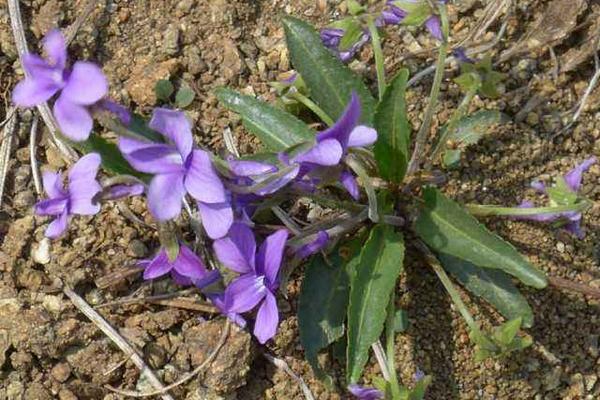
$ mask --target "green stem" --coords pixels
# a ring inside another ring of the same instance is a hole
[[[292,98],[298,101],[304,105],[319,117],[326,125],[331,126],[336,122],[324,112],[322,108],[321,108],[315,103],[307,97],[297,91],[294,91],[287,94],[288,97]]]
[[[453,135],[461,119],[467,112],[469,106],[476,94],[477,90],[469,90],[465,95],[463,99],[458,107],[454,112],[445,130],[442,134],[435,148],[432,153],[430,162],[435,163],[441,152],[443,150],[446,148],[446,142],[451,135]]]
[[[367,195],[368,200],[369,214],[369,218],[375,223],[379,222],[378,203],[376,193],[374,188],[372,184],[372,179],[367,172],[363,166],[354,154],[348,154],[345,159],[346,163],[350,168],[360,179]]]
[[[479,328],[460,296],[450,279],[438,260],[423,243],[418,242],[419,249],[423,251],[428,262],[442,283],[463,318],[471,330],[475,332],[480,332]]]
[[[395,331],[394,323],[396,307],[395,306],[395,293],[394,290],[391,294],[387,310],[387,315],[385,329],[386,327],[386,353],[387,365],[390,376],[389,384],[390,384],[392,395],[392,399],[396,400],[401,398],[401,391],[397,377],[395,366]]]
[[[381,101],[383,97],[386,87],[385,71],[384,64],[384,60],[379,33],[372,17],[367,20],[367,26],[369,30],[375,59],[376,67],[377,78],[379,99]]]
[[[548,207],[522,208],[514,207],[500,207],[492,205],[486,205],[468,204],[464,206],[472,215],[479,216],[524,216],[544,214],[562,213],[571,211],[578,212],[582,212],[589,208],[591,204],[585,200],[572,205],[567,205]]]
[[[447,50],[448,46],[448,32],[449,32],[447,11],[445,4],[440,4],[439,9],[443,35],[442,42],[439,48],[438,57],[436,64],[436,70],[428,104],[422,124],[416,136],[415,145],[407,171],[405,176],[409,176],[415,172],[419,166],[425,144],[426,144],[429,134],[434,113],[436,108],[443,76]]]

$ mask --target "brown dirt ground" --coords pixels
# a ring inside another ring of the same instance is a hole
[[[27,148],[31,111],[24,111],[15,142],[0,221],[0,399],[117,399],[103,385],[146,390],[136,368],[81,314],[60,291],[60,280],[73,286],[92,306],[135,293],[148,295],[175,289],[164,281],[145,285],[136,275],[102,288],[97,279],[125,269],[136,258],[148,256],[158,244],[155,232],[128,219],[117,205],[106,206],[98,217],[74,219],[67,236],[51,244],[49,263],[36,263],[31,254],[41,245],[46,221],[31,214],[35,198]],[[320,26],[339,14],[339,1],[333,1],[323,10],[315,0],[140,0],[101,2],[72,43],[73,55],[101,62],[111,84],[111,97],[146,113],[156,103],[152,90],[155,80],[169,76],[192,85],[198,95],[189,112],[195,121],[197,143],[219,150],[223,128],[232,127],[242,152],[251,152],[258,143],[243,132],[237,119],[219,106],[211,90],[225,84],[270,99],[275,98],[266,83],[290,68],[277,15],[287,13],[302,17]],[[529,332],[535,339],[534,347],[501,361],[474,362],[464,323],[453,309],[441,285],[416,254],[409,251],[406,274],[398,288],[399,304],[407,309],[412,327],[398,338],[398,363],[403,381],[408,383],[417,367],[435,378],[428,399],[600,399],[599,318],[597,301],[550,288],[543,291],[524,290],[535,312],[536,324]],[[594,71],[589,62],[573,72],[552,77],[553,61],[545,50],[511,59],[499,66],[507,75],[504,97],[495,101],[476,101],[475,108],[497,108],[514,117],[535,94],[543,100],[519,122],[497,128],[478,145],[467,151],[460,169],[452,172],[445,191],[460,201],[510,205],[533,193],[526,189],[531,179],[563,173],[576,163],[593,154],[600,156],[597,94],[572,131],[552,140],[561,112],[574,106]],[[337,399],[345,396],[328,391],[315,379],[303,356],[297,335],[296,302],[300,281],[290,282],[288,300],[280,299],[284,314],[278,337],[264,349],[254,345],[246,333],[236,332],[211,370],[173,392],[176,399],[224,398],[229,399],[302,399],[300,389],[286,374],[265,361],[261,354],[265,350],[287,361],[291,368],[306,380],[317,399]],[[142,304],[101,308],[101,314],[137,347],[166,384],[171,382],[200,363],[216,342],[223,323],[218,320],[204,321],[211,316],[158,305]],[[598,268],[600,209],[595,206],[585,217],[588,235],[582,242],[537,224],[494,219],[485,221],[488,226],[515,244],[529,259],[549,274],[600,287]],[[51,27],[68,27],[84,6],[85,1],[27,0],[21,2],[30,43],[35,43]],[[5,93],[0,110],[7,108],[7,93],[21,74],[10,32],[6,2],[0,4],[0,93]],[[384,48],[391,74],[399,56],[435,45],[422,34],[390,28]],[[508,48],[550,1],[519,0],[506,37],[496,50]],[[469,1],[452,11],[455,38],[464,37],[484,9],[479,1]],[[410,113],[414,126],[418,126],[430,78],[409,91]],[[437,124],[444,123],[460,98],[456,86],[446,81]],[[45,168],[64,168],[61,158],[47,146],[45,131],[36,155]],[[595,201],[600,193],[600,166],[595,165],[585,177],[584,193]],[[497,324],[501,319],[485,303],[469,302],[475,316]],[[353,66],[373,82],[374,76],[369,48]],[[415,72],[430,64],[430,57],[414,57],[403,63]],[[142,199],[126,203],[133,213],[147,218]],[[576,37],[554,47],[559,56],[576,44]],[[379,370],[373,363],[365,374],[367,382]],[[323,355],[339,376],[342,369]]]

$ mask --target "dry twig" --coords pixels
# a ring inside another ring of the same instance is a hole
[[[163,400],[174,400],[172,396],[166,393],[170,388],[163,386],[161,382],[129,343],[111,326],[90,306],[76,293],[69,288],[64,287],[63,291],[76,307],[87,317],[124,352],[126,356],[130,357],[133,363],[139,368],[142,375],[145,374],[151,384],[158,390],[156,394],[161,396]]]
[[[10,113],[10,116],[2,132],[2,141],[0,147],[0,205],[1,207],[5,183],[7,174],[10,155],[10,151],[12,146],[12,141],[16,127],[17,123],[17,113]]]
[[[36,155],[36,139],[39,119],[38,115],[34,115],[30,131],[30,139],[29,146],[30,160],[32,175],[36,192],[38,196],[42,195],[42,187],[38,165]]]
[[[287,374],[300,385],[300,386],[305,398],[308,400],[314,400],[314,396],[305,382],[303,378],[294,373],[294,372],[283,359],[277,358],[270,355],[266,353],[263,353],[263,356],[270,362],[278,368],[283,370]]]
[[[123,390],[115,388],[109,385],[105,385],[106,388],[116,393],[126,396],[139,398],[160,395],[186,382],[195,376],[212,363],[225,343],[229,334],[230,328],[230,321],[227,319],[219,341],[215,348],[207,358],[207,359],[191,372],[185,375],[177,381],[163,388],[163,389],[145,393],[134,391]]]

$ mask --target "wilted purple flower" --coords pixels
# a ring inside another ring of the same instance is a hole
[[[550,222],[563,220],[568,222],[564,226],[565,229],[581,240],[585,235],[581,227],[581,222],[582,216],[581,212],[573,211],[550,213],[543,213],[531,215],[517,215],[513,216],[515,219],[530,220],[541,222]],[[585,160],[574,168],[564,175],[564,180],[569,190],[576,194],[580,190],[583,174],[586,171],[596,162],[596,158],[593,157]],[[534,181],[531,185],[535,190],[543,194],[547,194],[547,190],[545,184],[539,181]],[[517,207],[522,208],[535,208],[534,204],[529,201],[525,200]]]
[[[465,63],[472,64],[476,62],[472,59],[473,58],[468,57],[464,48],[462,47],[458,47],[452,51],[453,56],[461,63]]]
[[[434,38],[440,41],[444,40],[443,39],[443,36],[440,19],[437,15],[432,15],[424,23],[425,27]]]
[[[325,28],[320,31],[320,36],[324,46],[331,50],[344,62],[348,62],[370,39],[370,35],[368,31],[364,31],[357,41],[348,48],[346,49],[340,49],[340,44],[342,39],[345,34],[345,30],[338,28]]]
[[[170,273],[174,281],[180,285],[190,285],[196,280],[200,280],[206,277],[208,273],[202,260],[190,249],[182,243],[180,243],[178,256],[174,261],[170,261],[165,248],[161,248],[159,252],[151,259],[143,260],[137,263],[145,268],[143,276],[146,280],[158,278],[168,273]]]
[[[132,117],[130,111],[126,107],[111,100],[107,99],[103,99],[98,102],[96,106],[101,109],[109,112],[115,115],[123,125],[128,126],[131,122]]]
[[[382,20],[385,25],[396,25],[401,23],[409,13],[408,11],[397,6],[395,0],[388,0],[386,9],[382,12],[380,20]],[[443,38],[440,19],[436,14],[432,14],[425,20],[424,25],[426,28],[434,38],[441,41]],[[407,0],[410,2],[417,3],[417,1]],[[446,3],[446,1],[440,1],[437,3]]]
[[[48,100],[57,93],[61,92],[54,105],[53,112],[62,133],[74,141],[84,141],[89,135],[93,126],[93,120],[87,107],[99,101],[108,92],[108,83],[100,68],[92,63],[79,61],[75,63],[71,69],[67,68],[67,55],[65,39],[58,29],[48,32],[43,41],[43,45],[48,57],[48,61],[36,55],[26,53],[23,57],[23,65],[27,77],[15,87],[11,98],[17,106],[30,107],[38,105]]]
[[[300,258],[305,258],[316,253],[321,250],[326,246],[329,241],[329,236],[326,231],[319,231],[316,237],[313,241],[302,246],[296,250],[296,256]]]
[[[49,199],[38,202],[35,207],[36,214],[58,216],[46,229],[45,236],[53,239],[59,237],[67,228],[69,216],[74,214],[85,215],[93,215],[99,212],[101,206],[93,201],[94,197],[101,191],[101,187],[96,178],[101,159],[97,153],[90,153],[79,160],[73,165],[68,173],[68,179],[67,190],[64,189],[62,176],[60,172],[54,173],[46,171],[43,174],[43,187]]]
[[[288,235],[287,230],[279,230],[267,237],[260,247],[257,254],[254,235],[250,228],[240,223],[235,223],[231,228],[227,237],[215,241],[213,247],[219,261],[228,268],[240,274],[225,290],[225,309],[227,313],[241,313],[249,311],[254,308],[260,303],[255,321],[254,334],[260,343],[264,343],[275,335],[279,320],[275,293],[279,285],[278,275],[283,257],[283,253]]]
[[[170,143],[164,144],[145,142],[125,137],[119,138],[119,148],[124,156],[135,169],[141,172],[155,174],[150,183],[148,190],[148,202],[151,213],[161,222],[177,217],[180,213],[184,196],[187,192],[196,200],[204,228],[209,236],[214,239],[222,237],[226,234],[233,221],[233,213],[227,193],[221,180],[214,169],[209,153],[203,150],[193,148],[192,126],[183,112],[159,108],[154,110],[149,127],[161,133]]]
[[[364,387],[356,384],[352,384],[348,386],[349,392],[355,397],[360,400],[378,400],[384,398],[384,394],[379,390],[374,388]]]

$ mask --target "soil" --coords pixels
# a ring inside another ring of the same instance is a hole
[[[150,222],[142,198],[105,206],[95,218],[74,218],[66,236],[49,244],[42,238],[47,220],[33,215],[32,206],[37,199],[31,175],[28,143],[33,111],[22,111],[9,167],[8,180],[0,212],[0,399],[118,399],[105,385],[126,389],[149,390],[136,368],[61,292],[62,283],[72,286],[91,306],[133,295],[151,295],[180,289],[165,281],[144,284],[138,275],[117,279],[137,259],[150,256],[159,243],[156,232],[128,217],[132,213]],[[344,12],[340,1],[242,0],[102,1],[83,25],[71,46],[73,57],[92,59],[101,64],[110,81],[111,97],[144,114],[157,104],[153,89],[156,79],[171,78],[178,86],[184,82],[194,89],[197,98],[187,110],[195,122],[196,143],[220,151],[223,129],[232,128],[241,153],[251,153],[259,143],[242,129],[239,119],[219,105],[211,90],[224,84],[271,101],[275,96],[267,84],[291,68],[278,18],[283,13],[297,15],[320,27]],[[551,288],[539,291],[522,288],[534,310],[536,323],[529,331],[536,344],[506,359],[475,363],[466,328],[440,284],[415,252],[409,251],[405,275],[397,289],[398,304],[407,310],[411,327],[398,336],[397,363],[403,382],[409,385],[417,368],[434,377],[427,399],[600,399],[599,301]],[[460,168],[451,172],[444,190],[460,202],[511,205],[535,194],[528,187],[530,180],[560,175],[588,156],[600,156],[600,124],[598,120],[598,91],[593,93],[583,114],[573,128],[558,137],[563,113],[576,105],[594,72],[593,62],[585,61],[569,72],[553,73],[558,67],[546,47],[512,57],[498,65],[507,77],[502,97],[495,101],[476,99],[473,109],[500,109],[514,121],[498,127],[464,154]],[[210,370],[171,392],[176,399],[303,399],[300,386],[261,355],[266,352],[286,361],[290,368],[305,380],[317,399],[346,399],[344,391],[327,390],[313,375],[299,344],[296,312],[300,274],[290,281],[287,298],[279,298],[282,320],[277,337],[263,348],[245,332],[235,328]],[[140,352],[166,385],[173,382],[201,363],[215,346],[223,327],[222,317],[161,305],[144,303],[97,308],[100,313]],[[513,244],[548,274],[600,288],[599,258],[600,208],[596,205],[585,215],[586,239],[581,241],[543,225],[491,218],[483,222]],[[45,32],[54,27],[67,28],[85,7],[85,0],[26,0],[20,2],[30,45],[33,49]],[[432,50],[400,62],[407,54],[434,48],[436,43],[416,29],[387,28],[384,49],[389,76],[402,64],[415,73],[432,63]],[[0,120],[4,119],[11,87],[22,76],[11,34],[6,2],[0,3]],[[492,50],[495,56],[517,42],[551,1],[518,0],[504,39]],[[470,34],[486,5],[473,0],[451,7],[454,43]],[[449,79],[457,72],[455,68],[448,72],[435,125],[443,124],[460,100],[459,90]],[[413,126],[417,129],[431,82],[428,77],[409,90],[409,111]],[[43,168],[60,169],[67,165],[49,145],[45,128],[36,155]],[[585,176],[583,193],[594,201],[600,196],[600,165],[595,165]],[[551,44],[559,58],[585,40],[585,28]],[[365,75],[375,89],[371,49],[365,48],[351,67]],[[477,319],[498,324],[502,319],[485,304],[464,297]],[[598,5],[590,1],[578,17],[579,22],[588,20]],[[327,353],[322,359],[340,379],[342,368]],[[367,383],[380,372],[373,361],[364,375]],[[490,26],[486,39],[491,39],[499,28],[498,21]]]

